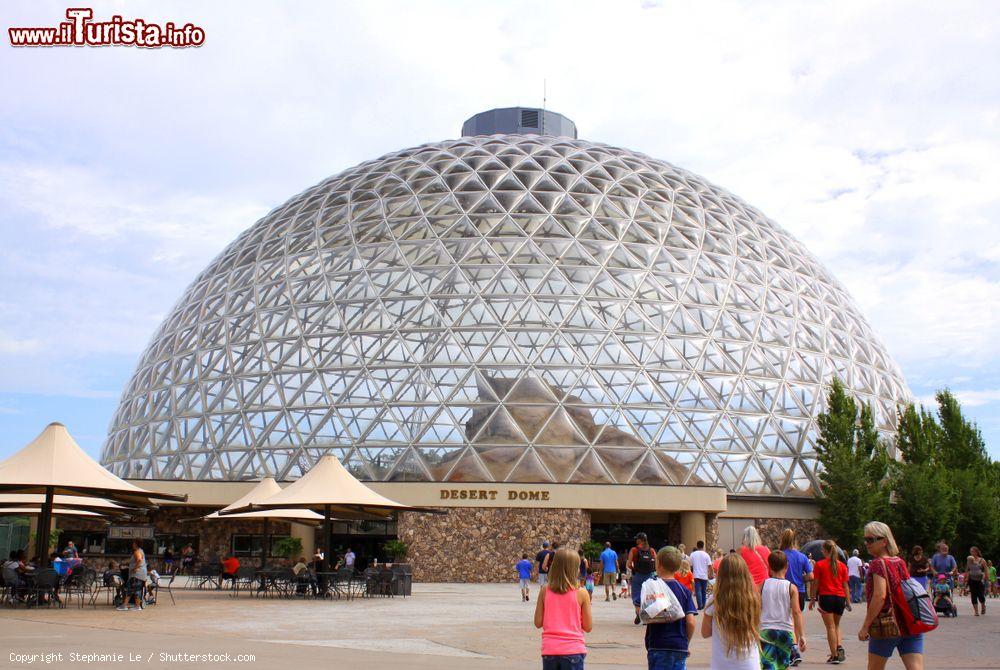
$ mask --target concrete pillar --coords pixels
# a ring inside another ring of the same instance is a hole
[[[718,549],[719,533],[719,515],[716,513],[706,513],[706,551],[714,555],[715,550]]]
[[[307,561],[311,561],[315,548],[315,530],[310,526],[293,522],[290,525],[290,536],[299,538],[302,543],[302,555],[306,557]],[[293,562],[299,557],[292,557]]]
[[[697,541],[706,541],[706,516],[704,512],[696,511],[685,511],[680,513],[681,523],[681,542],[685,545],[686,549],[689,554],[695,550]]]

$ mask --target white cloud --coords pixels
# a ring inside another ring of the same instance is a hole
[[[41,349],[41,344],[38,340],[32,339],[15,338],[0,331],[0,354],[8,354],[19,355],[36,352]]]
[[[995,228],[1000,215],[1000,77],[1000,14],[987,3],[877,3],[468,3],[313,3],[294,7],[270,3],[209,4],[129,2],[125,14],[195,21],[207,29],[206,47],[184,51],[117,49],[0,50],[4,89],[24,92],[0,99],[0,201],[14,205],[18,219],[0,217],[0,233],[16,244],[0,252],[0,282],[0,319],[9,334],[79,360],[91,354],[134,356],[186,284],[238,231],[290,196],[331,173],[401,147],[454,136],[466,116],[492,106],[541,103],[542,81],[547,80],[549,106],[576,120],[582,137],[638,149],[704,175],[754,204],[802,240],[852,292],[889,349],[911,379],[971,377],[961,388],[997,388],[989,374],[1000,358],[1000,237]],[[5,5],[9,25],[54,24],[66,5],[27,2]],[[66,366],[57,353],[46,362],[56,384]],[[65,375],[87,389],[85,363]]]
[[[954,394],[964,406],[973,407],[977,407],[996,402],[1000,402],[1000,389],[989,389],[985,390],[957,390],[953,391]]]

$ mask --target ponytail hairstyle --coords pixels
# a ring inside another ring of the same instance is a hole
[[[824,541],[822,547],[824,551],[828,553],[829,560],[832,576],[836,579],[838,575],[839,552],[838,547],[834,540],[829,539]]]

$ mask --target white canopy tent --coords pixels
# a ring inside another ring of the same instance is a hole
[[[321,458],[305,475],[265,500],[225,509],[220,512],[220,516],[227,517],[237,513],[279,509],[307,509],[323,513],[325,554],[329,559],[331,555],[331,521],[334,516],[338,519],[387,519],[394,513],[402,511],[413,511],[440,514],[440,510],[408,506],[380,495],[358,480],[346,470],[336,457],[328,455]]]
[[[85,453],[73,439],[63,424],[56,422],[48,425],[37,438],[20,450],[0,463],[0,493],[19,494],[32,494],[44,496],[40,509],[35,550],[43,564],[47,563],[48,554],[47,549],[52,512],[56,495],[80,496],[138,508],[155,508],[154,499],[184,502],[188,496],[160,493],[146,490],[119,478],[104,468]]]
[[[307,524],[314,527],[323,521],[323,516],[307,509],[296,508],[290,509],[270,509],[258,511],[227,514],[223,517],[222,513],[232,510],[244,509],[272,497],[282,490],[273,478],[268,477],[261,480],[256,487],[239,499],[221,510],[207,515],[201,518],[207,521],[231,519],[260,519],[264,524],[261,566],[266,562],[267,552],[267,542],[270,520],[273,519]]]

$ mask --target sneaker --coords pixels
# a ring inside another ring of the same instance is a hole
[[[801,656],[797,656],[791,660],[789,664],[789,667],[796,667],[802,662],[802,658]]]
[[[635,616],[634,623],[635,625],[639,625],[641,622],[639,615],[638,614]]]
[[[117,607],[116,608],[117,611],[128,611],[132,608],[126,607],[125,605],[121,605]]]
[[[617,600],[617,595],[613,593],[612,594],[612,598],[613,600]]]
[[[842,663],[846,661],[846,654],[845,649],[841,646],[837,646],[837,658],[838,662]]]

